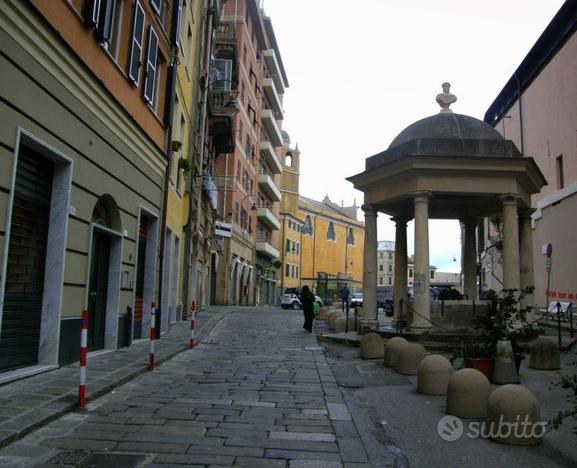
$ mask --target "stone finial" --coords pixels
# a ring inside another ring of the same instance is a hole
[[[450,83],[446,82],[442,84],[443,92],[436,96],[436,102],[440,105],[442,109],[441,109],[440,113],[450,113],[453,111],[449,107],[451,104],[457,101],[457,97],[450,93]]]

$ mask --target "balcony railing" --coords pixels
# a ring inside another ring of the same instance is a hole
[[[257,207],[257,217],[261,223],[271,230],[280,230],[280,222],[268,207]]]
[[[276,201],[280,201],[282,196],[280,191],[272,178],[268,173],[264,172],[259,174],[258,181],[259,185],[262,190],[271,200]]]
[[[260,152],[266,161],[274,174],[282,174],[282,166],[270,141],[266,140],[261,140],[260,145]]]
[[[271,142],[274,146],[282,146],[283,141],[281,133],[276,122],[276,118],[272,110],[268,109],[263,109],[261,112],[261,118],[264,125],[270,138]]]

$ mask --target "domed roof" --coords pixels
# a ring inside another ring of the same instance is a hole
[[[396,137],[389,146],[389,149],[413,140],[425,139],[484,140],[497,140],[501,141],[506,139],[500,133],[487,123],[472,117],[460,114],[449,112],[443,112],[417,121],[407,127],[400,133]]]
[[[282,140],[283,138],[283,143],[288,146],[290,145],[290,137],[288,133],[285,130],[281,130]]]

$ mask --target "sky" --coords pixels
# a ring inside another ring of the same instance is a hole
[[[454,112],[469,115],[482,120],[485,112],[563,3],[556,0],[261,0],[265,13],[271,19],[289,82],[282,101],[285,112],[282,128],[290,134],[292,148],[297,144],[301,152],[300,169],[300,194],[321,201],[326,194],[334,203],[362,206],[363,194],[344,179],[364,170],[365,159],[386,149],[397,134],[413,122],[437,113],[440,109],[435,99],[445,81],[451,82],[451,92],[459,99],[450,107]],[[460,235],[457,221],[430,220],[430,263],[442,271],[460,272]],[[379,213],[378,240],[394,240],[394,224],[385,214]],[[413,252],[413,222],[408,224],[408,251]],[[363,212],[359,209],[359,219],[364,220]]]

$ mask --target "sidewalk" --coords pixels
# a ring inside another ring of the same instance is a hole
[[[0,447],[3,447],[44,425],[77,408],[79,376],[79,365],[77,363],[0,386]],[[90,401],[109,392],[113,389],[147,371],[149,351],[149,340],[142,340],[128,347],[110,351],[96,352],[88,354],[86,384],[86,400]],[[190,333],[190,322],[181,321],[174,324],[155,344],[155,361],[158,365],[168,360],[188,348]],[[219,321],[239,306],[213,306],[208,310],[197,312],[196,317],[195,342],[201,341]]]

